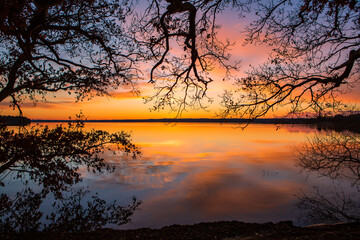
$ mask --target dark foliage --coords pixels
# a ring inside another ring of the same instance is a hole
[[[134,53],[136,43],[124,28],[127,16],[130,12],[130,1],[96,0],[76,1],[62,0],[47,1],[37,0],[6,0],[0,2],[0,102],[9,99],[13,107],[17,107],[21,113],[21,101],[27,98],[34,101],[38,100],[39,96],[44,99],[47,92],[66,91],[70,94],[75,93],[78,100],[100,94],[107,94],[110,89],[116,88],[121,84],[133,84],[133,77],[138,73],[135,64],[139,55]],[[42,214],[40,207],[44,199],[51,193],[58,202],[54,204],[56,212],[47,217],[53,222],[44,228],[53,231],[59,230],[70,231],[94,229],[107,224],[122,224],[128,222],[132,214],[140,203],[134,199],[133,203],[127,207],[120,207],[115,202],[108,204],[96,195],[83,206],[80,202],[87,192],[81,191],[66,197],[73,185],[82,180],[79,169],[83,167],[91,171],[100,173],[114,170],[101,156],[106,151],[137,155],[139,151],[130,140],[130,135],[124,132],[110,133],[99,130],[85,131],[83,121],[78,121],[63,125],[59,125],[53,128],[34,126],[29,129],[21,128],[18,132],[0,125],[0,184],[3,188],[10,180],[21,180],[26,188],[14,196],[1,194],[1,232],[15,231],[26,232],[40,230]]]
[[[352,114],[348,116],[339,115],[335,115],[334,117],[323,118],[321,121],[326,124],[324,124],[324,128],[327,129],[332,129],[339,132],[344,131],[349,131],[355,133],[360,133],[360,126],[359,121],[360,123],[360,114]]]
[[[38,193],[34,193],[29,187],[22,192],[18,192],[13,200],[6,194],[0,194],[0,201],[1,205],[0,210],[0,233],[12,233],[17,231],[20,232],[32,232],[37,230],[41,225],[39,221],[43,214],[39,209],[41,204],[43,200],[43,196]]]
[[[190,106],[203,108],[209,83],[213,81],[209,72],[215,68],[223,67],[225,70],[224,79],[231,77],[231,71],[239,69],[237,64],[230,64],[228,51],[232,43],[218,41],[216,17],[228,8],[235,8],[241,16],[247,13],[256,13],[258,17],[247,29],[248,34],[247,43],[262,42],[273,47],[273,53],[267,63],[250,71],[248,77],[238,80],[240,90],[235,93],[225,93],[223,97],[224,108],[221,116],[247,117],[253,119],[264,115],[280,106],[287,105],[290,114],[295,115],[308,111],[321,112],[330,109],[335,110],[342,105],[337,100],[338,93],[352,87],[358,79],[360,51],[359,46],[359,4],[356,0],[337,1],[324,1],[302,0],[297,1],[281,0],[258,1],[254,0],[194,0],[190,1],[176,0],[172,1],[152,0],[142,16],[133,15],[133,25],[127,30],[126,18],[131,12],[131,1],[112,1],[98,0],[76,1],[59,0],[50,2],[31,0],[23,0],[11,1],[7,0],[1,2],[0,9],[1,20],[0,25],[1,54],[0,69],[1,78],[0,87],[0,101],[11,96],[13,106],[26,96],[36,100],[38,92],[42,95],[49,91],[65,90],[76,93],[79,98],[96,94],[106,94],[110,88],[117,87],[122,83],[132,84],[135,76],[140,73],[135,66],[137,62],[145,60],[153,61],[149,74],[149,81],[155,85],[156,93],[145,101],[153,101],[155,111],[168,106],[180,113]]]
[[[224,107],[223,116],[233,116],[255,118],[263,116],[269,112],[283,106],[287,106],[290,116],[295,116],[308,111],[322,112],[328,110],[335,111],[342,107],[337,98],[339,94],[347,91],[353,87],[359,79],[360,39],[359,33],[360,25],[360,20],[359,16],[360,6],[358,1],[352,0],[342,1],[338,0],[330,1],[301,0],[297,1],[281,0],[269,1],[254,1],[256,6],[256,13],[259,18],[247,28],[248,35],[247,43],[260,42],[270,45],[274,49],[268,62],[259,67],[255,67],[248,73],[248,77],[239,80],[239,93],[224,93],[223,103]]]
[[[328,132],[316,135],[307,142],[297,149],[297,164],[303,171],[324,177],[324,176],[342,182],[350,183],[353,191],[343,190],[341,186],[333,185],[331,190],[323,190],[316,186],[313,192],[306,194],[304,193],[298,197],[297,207],[302,211],[302,216],[306,222],[315,223],[360,222],[360,196],[359,192],[360,168],[360,135],[358,134],[346,131],[342,132]]]
[[[29,118],[16,116],[0,116],[0,125],[13,126],[20,126],[27,125],[31,123],[31,120]]]
[[[132,77],[136,70],[134,66],[137,56],[132,54],[134,42],[128,43],[131,39],[126,33],[124,27],[125,19],[130,10],[129,1],[88,0],[84,1],[56,0],[52,1],[30,0],[3,0],[0,4],[0,102],[10,97],[14,106],[18,106],[19,101],[27,97],[35,101],[37,100],[37,95],[43,96],[48,92],[54,92],[64,90],[75,93],[79,99],[96,94],[106,94],[109,89],[115,88],[123,83],[132,85]]]
[[[1,216],[0,221],[0,234],[8,234],[37,232],[41,231],[46,232],[66,232],[89,231],[97,229],[109,224],[121,225],[130,222],[130,218],[134,212],[142,202],[137,200],[134,196],[131,205],[125,206],[120,206],[115,201],[109,203],[95,195],[88,197],[89,191],[80,190],[75,192],[68,193],[67,196],[53,203],[54,211],[46,215],[44,221],[41,205],[47,196],[42,194],[36,193],[28,187],[25,190],[16,194],[15,198],[9,198],[7,194],[0,194],[0,201],[1,205],[0,212]]]
[[[330,133],[316,135],[310,139],[307,142],[297,149],[297,164],[306,171],[318,173],[323,176],[328,176],[333,179],[344,178],[353,182],[353,184],[357,184],[360,179],[360,135],[349,132],[340,132],[342,133],[328,132]]]
[[[229,41],[222,42],[218,40],[217,35],[216,15],[227,7],[230,1],[189,1],[177,0],[173,1],[153,0],[145,11],[144,15],[136,18],[136,26],[133,26],[133,31],[137,37],[135,38],[143,40],[147,49],[147,55],[149,59],[154,61],[150,71],[150,83],[154,84],[156,91],[154,95],[146,98],[146,101],[151,101],[154,105],[154,111],[168,107],[176,111],[178,117],[187,107],[204,108],[204,99],[211,101],[206,95],[208,86],[213,80],[209,74],[213,69],[218,68],[224,69],[224,80],[230,77],[232,71],[238,69],[238,63],[231,64],[229,61],[230,54],[228,52],[232,45]],[[241,9],[244,4],[239,2],[233,1],[234,7]]]
[[[129,222],[131,216],[141,203],[134,198],[132,204],[126,207],[119,206],[116,202],[108,203],[94,194],[88,201],[83,200],[89,191],[72,192],[73,185],[81,181],[81,175],[78,168],[85,168],[89,171],[100,173],[114,170],[101,156],[106,150],[114,153],[131,154],[135,157],[140,153],[137,147],[131,142],[130,135],[124,132],[110,133],[99,130],[84,131],[84,122],[80,120],[75,122],[70,122],[66,125],[58,125],[53,128],[34,126],[29,129],[20,129],[18,133],[3,126],[0,129],[0,182],[2,189],[7,188],[6,184],[13,180],[20,180],[24,185],[25,189],[14,196],[4,193],[0,195],[0,227],[1,232],[28,232],[41,230],[52,231],[73,231],[92,230],[108,224],[115,224],[119,225]],[[48,196],[54,196],[54,212],[46,217],[50,224],[44,224],[43,214],[40,206]]]
[[[86,203],[83,199],[87,192],[81,190],[70,195],[70,196],[60,203],[59,202],[55,204],[55,212],[47,216],[47,220],[50,220],[50,224],[47,224],[44,231],[59,231],[64,232],[87,231],[98,229],[108,224],[122,225],[130,222],[130,218],[134,212],[139,206],[142,203],[134,197],[131,205],[124,207],[119,205],[114,201],[108,205],[105,200],[99,198],[97,194],[92,196]]]
[[[340,189],[335,188],[330,192],[326,192],[322,191],[318,188],[315,188],[313,192],[309,194],[303,194],[298,197],[298,201],[296,204],[297,208],[301,210],[302,217],[306,223],[318,224],[319,223],[328,223],[351,222],[360,222],[360,204],[359,193],[357,192],[351,194],[347,194]]]
[[[112,150],[115,154],[118,151],[133,154],[135,157],[140,151],[131,143],[129,134],[122,132],[111,134],[101,130],[84,131],[84,123],[80,121],[75,123],[68,123],[68,126],[59,125],[54,128],[44,127],[33,127],[28,130],[24,130],[18,133],[5,127],[0,127],[0,168],[1,184],[5,184],[1,181],[10,173],[15,179],[26,179],[31,180],[42,185],[44,194],[51,190],[57,197],[61,197],[61,191],[67,190],[68,187],[80,181],[80,173],[77,172],[80,166],[87,167],[88,171],[99,172],[106,170],[112,170],[112,167],[107,164],[100,155],[106,151]]]
[[[223,107],[219,117],[231,117],[255,119],[286,105],[290,116],[297,116],[305,112],[314,112],[335,111],[343,107],[336,97],[341,93],[346,92],[354,86],[359,78],[360,40],[359,36],[360,22],[358,14],[360,7],[356,0],[338,1],[324,1],[302,0],[297,1],[283,0],[260,1],[256,0],[194,0],[190,1],[178,0],[171,1],[152,0],[144,15],[135,18],[136,26],[131,27],[136,39],[141,41],[147,48],[146,54],[149,60],[155,60],[150,71],[150,82],[154,84],[156,91],[154,95],[145,99],[153,102],[155,110],[162,109],[168,106],[172,109],[178,111],[178,115],[189,106],[203,108],[209,83],[214,80],[209,73],[215,68],[223,67],[226,73],[223,79],[231,78],[236,79],[239,87],[237,91],[224,93],[222,102]],[[228,54],[232,44],[228,41],[218,41],[216,19],[224,10],[230,8],[236,9],[241,17],[256,13],[257,19],[248,26],[246,44],[263,43],[273,48],[269,61],[258,67],[253,67],[245,78],[239,79],[230,72],[238,70],[238,64],[230,64]]]
[[[81,240],[104,239],[113,240],[117,239],[128,240],[139,239],[156,240],[160,239],[167,240],[188,240],[192,239],[207,240],[227,239],[231,240],[244,239],[254,240],[264,239],[268,240],[283,239],[306,240],[311,239],[326,240],[333,239],[340,240],[356,239],[360,236],[359,223],[330,225],[326,225],[309,227],[297,227],[292,225],[291,222],[267,223],[260,224],[239,222],[235,221],[224,222],[202,223],[191,225],[175,225],[164,227],[160,229],[153,229],[145,228],[133,230],[123,230],[103,229],[88,233],[58,233],[54,234],[48,233],[19,234],[10,236],[4,236],[8,239],[42,239],[52,239],[57,240],[74,239]]]

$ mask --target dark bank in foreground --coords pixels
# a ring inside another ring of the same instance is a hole
[[[202,240],[225,239],[223,240],[258,239],[295,239],[299,240],[312,239],[328,240],[332,239],[336,240],[343,239],[360,239],[360,223],[343,223],[327,225],[319,225],[304,227],[296,227],[290,222],[268,223],[261,224],[253,223],[246,223],[234,221],[221,221],[223,222],[201,223],[190,225],[172,225],[157,229],[144,228],[132,230],[124,230],[102,229],[90,232],[64,233],[66,232],[54,233],[49,233],[45,232],[37,233],[31,233],[11,235],[0,235],[1,239],[52,239],[56,240],[71,239],[85,240],[98,239],[110,240],[114,239],[125,240],[141,239],[152,240],[188,240],[193,239]]]

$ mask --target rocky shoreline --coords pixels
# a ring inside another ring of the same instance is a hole
[[[348,240],[353,239],[360,239],[360,223],[329,224],[300,227],[294,226],[290,221],[275,223],[266,223],[262,224],[254,223],[248,223],[233,221],[221,221],[223,222],[201,223],[190,225],[172,225],[157,229],[144,228],[132,230],[99,229],[91,232],[63,233],[48,233],[44,232],[38,233],[33,233],[4,235],[0,235],[0,239],[46,239],[63,240],[67,239],[90,240],[101,239],[108,240],[116,239],[121,240],[139,239],[150,240],[188,240],[192,239],[203,240],[216,240],[220,239],[227,240],[274,239],[298,239],[303,240],[307,239],[334,240],[344,239]]]

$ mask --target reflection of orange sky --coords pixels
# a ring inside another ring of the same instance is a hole
[[[234,124],[222,124],[179,123],[174,126],[158,123],[88,123],[87,128],[95,127],[112,132],[123,130],[131,132],[134,143],[141,148],[142,156],[134,160],[130,159],[122,160],[109,154],[105,156],[107,160],[115,164],[117,168],[114,174],[106,174],[94,177],[90,174],[84,174],[89,178],[95,178],[91,185],[97,188],[106,188],[113,194],[118,191],[126,191],[130,196],[135,191],[143,202],[140,211],[135,213],[133,227],[151,226],[158,227],[170,223],[190,223],[202,221],[234,220],[262,222],[269,221],[290,220],[283,206],[290,206],[300,191],[309,188],[304,179],[307,177],[299,175],[299,169],[294,166],[294,158],[291,147],[304,141],[309,134],[306,127],[297,127],[297,131],[289,131],[287,126],[279,130],[273,125],[252,124],[243,131]]]
[[[289,161],[289,145],[295,145],[304,140],[307,133],[301,132],[289,132],[285,127],[279,130],[273,125],[263,125],[257,124],[251,125],[244,131],[232,124],[213,124],[183,123],[173,126],[160,123],[88,123],[86,128],[100,128],[112,132],[123,130],[132,133],[132,138],[135,144],[139,146],[143,154],[140,160],[151,164],[146,166],[152,171],[151,175],[153,179],[173,179],[177,172],[183,172],[182,168],[206,166],[210,164],[215,168],[221,170],[224,166],[228,167],[232,165],[235,169],[244,167],[250,164],[256,168],[260,168],[261,171],[266,164],[275,164],[278,169],[288,169],[293,163]],[[153,183],[143,179],[144,175],[140,173],[146,170],[142,168],[131,168],[134,172],[128,173],[126,178],[141,182],[147,185]],[[127,160],[126,164],[130,166],[141,165],[137,160]],[[172,171],[156,171],[168,166]],[[108,155],[112,162],[117,162],[116,157]],[[124,176],[121,176],[121,181],[124,181]],[[136,176],[142,176],[138,180]],[[240,160],[237,162],[232,162],[235,160]]]

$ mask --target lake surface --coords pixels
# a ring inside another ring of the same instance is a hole
[[[302,194],[313,191],[314,186],[325,190],[333,188],[334,182],[327,178],[304,172],[296,165],[295,148],[303,143],[318,130],[305,126],[297,125],[277,127],[270,124],[253,124],[243,130],[235,124],[199,123],[179,123],[175,125],[159,123],[86,123],[86,129],[96,128],[113,132],[124,130],[132,133],[133,142],[140,147],[142,155],[135,159],[105,154],[105,159],[117,167],[114,173],[93,174],[81,169],[84,179],[82,183],[74,188],[87,187],[92,191],[98,192],[100,197],[106,200],[116,200],[124,205],[130,203],[133,195],[143,202],[139,210],[135,212],[132,223],[119,227],[127,229],[143,227],[156,228],[173,224],[190,224],[206,221],[237,220],[247,222],[276,222],[290,219],[297,225],[308,224],[300,219],[301,214],[294,205]],[[351,182],[336,183],[351,192]]]

